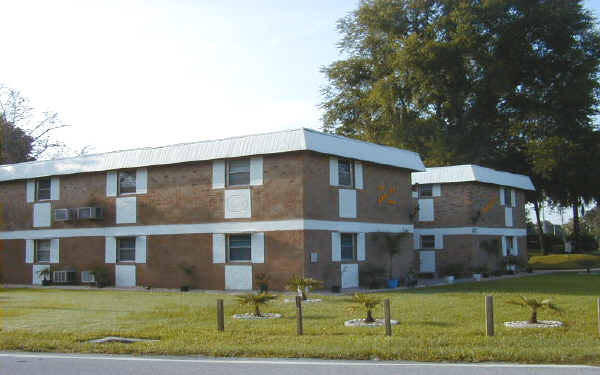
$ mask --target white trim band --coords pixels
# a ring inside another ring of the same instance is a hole
[[[68,238],[73,237],[103,237],[167,235],[214,233],[235,233],[281,231],[292,230],[320,230],[346,232],[386,232],[390,233],[413,232],[413,224],[393,224],[360,222],[338,221],[308,220],[296,219],[298,220],[231,222],[192,224],[151,225],[141,226],[128,226],[96,228],[55,229],[29,230],[0,232],[0,238],[5,240],[18,239]]]
[[[438,234],[445,235],[483,235],[506,236],[527,236],[527,229],[496,227],[448,227],[446,228],[422,228],[414,229],[414,234],[425,235],[434,235]]]

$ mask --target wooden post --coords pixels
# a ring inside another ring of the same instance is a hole
[[[297,327],[297,335],[303,335],[303,327],[302,306],[302,297],[300,296],[296,296],[296,307]]]
[[[217,325],[218,331],[224,331],[224,314],[223,299],[217,299]]]
[[[600,298],[598,298],[597,300],[597,304],[598,320],[598,330],[600,336]]]
[[[384,300],[384,305],[385,331],[386,336],[390,336],[392,335],[390,309],[390,302],[389,298]]]
[[[493,296],[486,296],[485,299],[486,322],[486,335],[489,336],[494,336],[494,324],[493,303]]]

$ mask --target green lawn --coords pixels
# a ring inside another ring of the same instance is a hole
[[[552,254],[544,256],[540,255],[536,256],[532,256],[529,260],[529,265],[534,269],[570,269],[585,268],[578,262],[585,261],[589,261],[593,262],[593,268],[600,267],[600,255],[582,254]]]
[[[383,328],[346,328],[343,321],[360,316],[347,310],[349,297],[324,297],[324,302],[305,305],[305,336],[295,336],[295,304],[277,300],[264,311],[283,313],[283,319],[264,321],[233,321],[230,314],[241,311],[234,307],[233,297],[196,293],[133,292],[98,290],[7,289],[0,291],[2,330],[0,336],[0,350],[154,354],[199,354],[219,356],[352,358],[357,359],[394,359],[428,361],[491,361],[600,364],[600,341],[597,324],[596,299],[600,294],[600,276],[562,273],[478,283],[458,284],[442,287],[381,294],[391,299],[392,317],[401,323],[393,328],[393,337],[385,338]],[[528,312],[505,302],[520,295],[535,297],[551,297],[565,312],[542,311],[538,319],[557,319],[566,322],[566,327],[557,329],[519,330],[504,328],[501,322],[509,320],[526,320]],[[488,294],[495,295],[496,337],[484,336],[484,296]],[[118,344],[87,344],[86,340],[110,335],[161,339],[154,343]],[[226,330],[223,334],[216,331],[216,298],[225,298]]]

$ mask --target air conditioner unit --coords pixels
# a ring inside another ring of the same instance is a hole
[[[55,209],[55,218],[54,216],[55,221],[68,221],[73,219],[74,215],[74,213],[72,209]]]
[[[55,283],[70,283],[74,282],[75,278],[75,271],[69,270],[65,270],[63,271],[54,271],[52,281]]]
[[[77,209],[77,216],[79,220],[92,219],[90,220],[99,219],[103,219],[103,208],[97,207],[81,207]]]

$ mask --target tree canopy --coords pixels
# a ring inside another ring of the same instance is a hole
[[[590,167],[600,161],[598,129],[592,123],[598,109],[600,58],[600,36],[591,13],[583,8],[580,0],[551,1],[547,0],[364,0],[357,9],[338,22],[338,29],[342,36],[339,46],[345,57],[323,68],[328,81],[322,92],[323,124],[324,130],[369,141],[418,151],[427,166],[473,163],[531,176],[538,190],[527,198],[533,202],[547,195],[556,203],[567,205],[595,198],[600,190],[600,179],[590,174]]]

